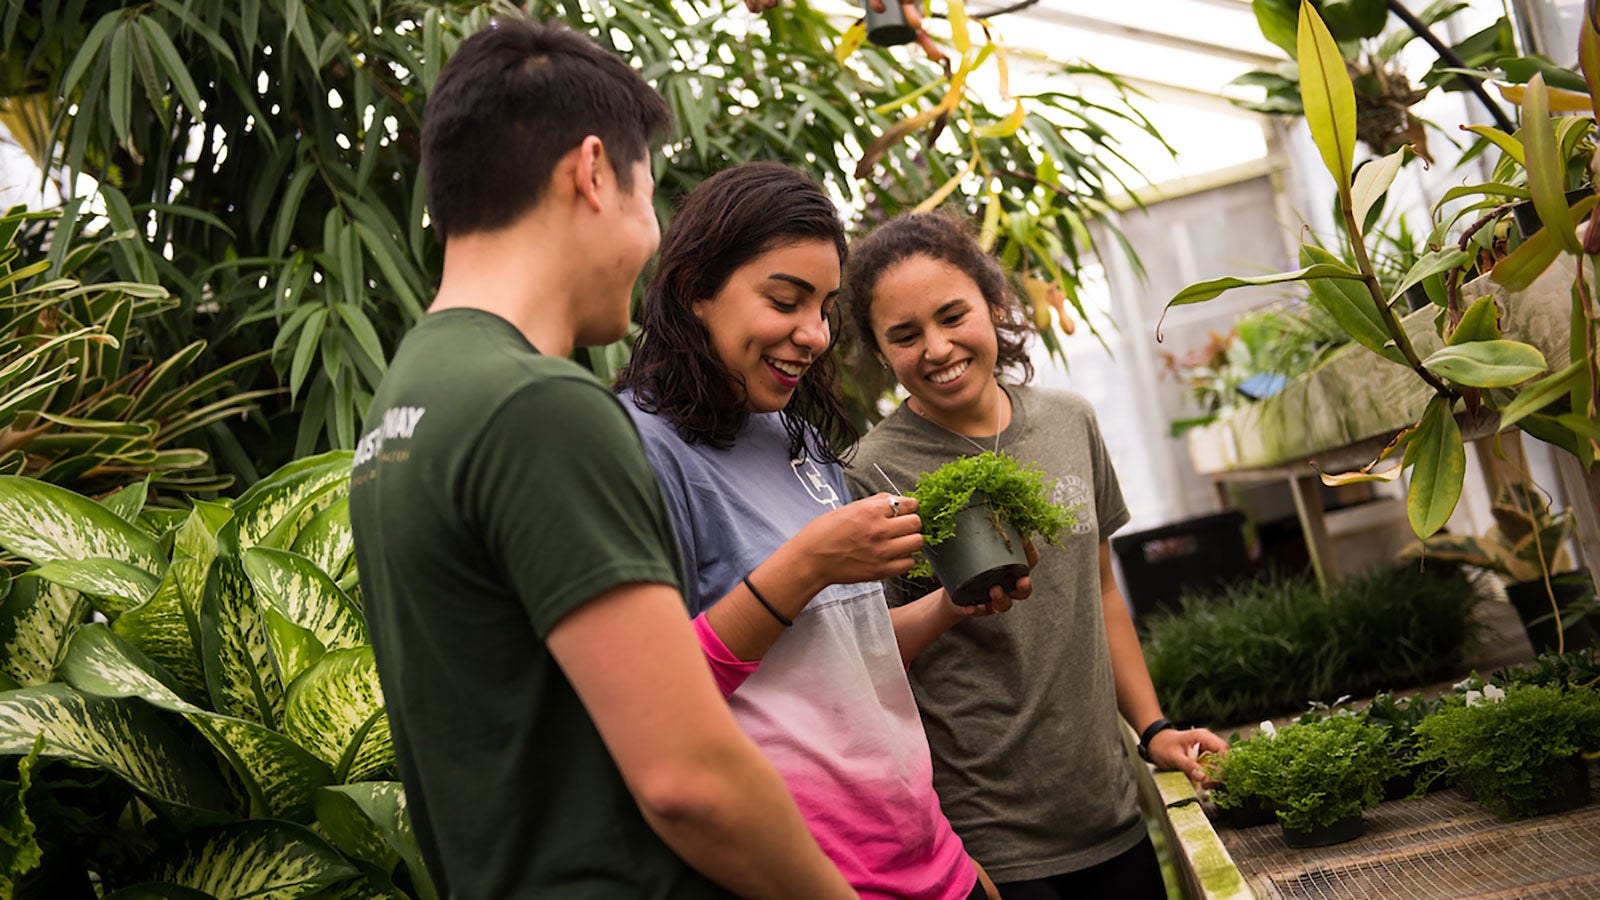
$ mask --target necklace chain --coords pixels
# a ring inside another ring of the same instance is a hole
[[[998,454],[1002,432],[1001,421],[1004,411],[1005,404],[997,399],[997,405],[996,422],[993,448],[986,447],[968,435],[950,428],[934,420],[908,400],[908,405],[914,413],[924,420],[961,438],[974,446],[981,452],[993,452]],[[997,383],[996,388],[1002,398],[1006,396],[1003,389]]]

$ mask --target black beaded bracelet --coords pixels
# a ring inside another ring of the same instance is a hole
[[[1148,726],[1140,736],[1137,751],[1140,757],[1147,762],[1151,762],[1149,754],[1149,743],[1160,732],[1169,729],[1176,729],[1175,724],[1169,719],[1165,717],[1160,717]]]
[[[786,628],[793,626],[793,621],[779,612],[754,586],[746,575],[742,580],[743,584],[764,608],[779,622]]]

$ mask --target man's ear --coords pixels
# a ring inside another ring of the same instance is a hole
[[[614,177],[609,160],[601,141],[596,135],[586,136],[576,150],[576,163],[573,173],[574,191],[597,212],[602,209],[601,192],[604,181]]]

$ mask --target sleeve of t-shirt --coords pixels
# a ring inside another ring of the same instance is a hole
[[[702,613],[693,620],[694,629],[715,681],[724,698],[731,696],[760,666],[760,661],[749,661],[741,660],[729,650]]]
[[[506,400],[488,427],[475,437],[471,462],[461,474],[462,494],[501,577],[514,589],[536,631],[543,636],[571,610],[611,588],[630,583],[661,583],[680,587],[671,529],[657,484],[643,453],[638,434],[618,403],[601,385],[576,378],[554,378],[520,389]]]
[[[683,566],[685,582],[684,594],[691,615],[698,615],[721,597],[699,597],[698,576],[700,558],[695,516],[691,506],[691,494],[682,462],[669,448],[660,431],[671,426],[658,419],[640,421],[640,430],[645,455],[658,481],[663,499],[677,538],[677,547]]]
[[[1087,420],[1087,425],[1092,461],[1099,531],[1098,536],[1099,541],[1105,541],[1129,520],[1130,516],[1120,489],[1120,484],[1109,453],[1104,443],[1095,415],[1090,410]]]

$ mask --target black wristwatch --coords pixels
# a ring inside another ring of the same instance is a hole
[[[1149,745],[1151,740],[1162,731],[1176,728],[1175,724],[1169,719],[1165,717],[1160,717],[1148,726],[1140,736],[1137,748],[1138,755],[1146,762],[1152,762],[1149,753]]]

